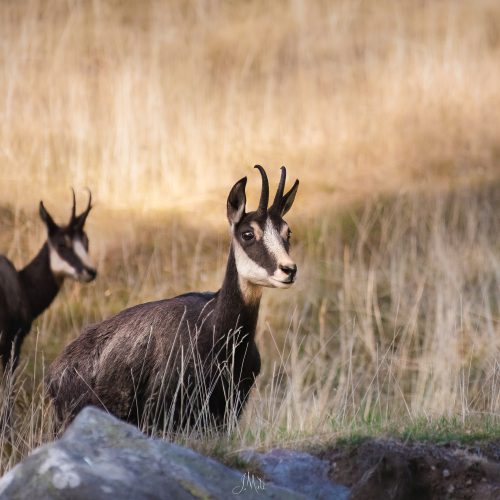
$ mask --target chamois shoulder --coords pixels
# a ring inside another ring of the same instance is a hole
[[[113,323],[117,321],[121,322],[125,320],[128,324],[136,318],[140,320],[143,318],[151,318],[160,317],[167,318],[173,316],[178,317],[179,313],[183,311],[190,317],[197,312],[201,312],[209,302],[215,298],[216,293],[210,292],[190,292],[171,298],[148,302],[133,306],[122,311],[105,321]]]
[[[202,320],[204,316],[203,312],[210,313],[210,304],[216,294],[209,292],[203,293],[188,293],[168,299],[148,302],[130,307],[98,323],[87,326],[82,332],[82,337],[91,336],[93,342],[100,340],[104,341],[112,337],[127,335],[139,335],[145,331],[162,332],[167,325],[171,327],[175,322],[179,322],[181,318],[190,323],[194,324]]]
[[[185,299],[194,298],[198,300],[200,299],[208,301],[214,299],[218,292],[210,292],[206,291],[208,292],[190,292],[179,295],[173,298],[174,299]]]

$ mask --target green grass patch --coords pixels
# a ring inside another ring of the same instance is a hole
[[[337,446],[355,446],[370,438],[395,438],[407,442],[428,442],[440,445],[452,442],[466,445],[480,441],[489,441],[500,440],[500,417],[492,415],[471,415],[464,418],[456,416],[448,417],[441,416],[435,419],[423,417],[410,420],[384,421],[380,418],[372,418],[365,420],[357,420],[346,426],[334,425],[334,433],[339,436],[333,440]]]

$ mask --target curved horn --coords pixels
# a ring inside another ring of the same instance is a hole
[[[76,198],[74,188],[73,190],[73,187],[71,188],[72,192],[72,203],[73,201],[71,215],[69,224],[71,225],[74,223],[76,216]]]
[[[286,178],[286,170],[285,166],[281,166],[281,175],[280,180],[274,200],[271,208],[272,208],[279,211],[281,206],[284,190]]]
[[[266,172],[261,165],[255,165],[255,168],[257,168],[261,174],[262,178],[262,188],[261,195],[257,212],[262,213],[266,211],[267,209],[269,198],[269,184]]]
[[[84,188],[88,191],[89,195],[88,204],[86,209],[79,215],[75,218],[74,223],[75,227],[81,229],[85,223],[87,217],[92,207],[92,196],[91,192],[89,188]]]
[[[84,188],[88,191],[89,196],[87,208],[86,207],[85,213],[87,213],[87,215],[92,207],[92,195],[91,191],[88,187]]]

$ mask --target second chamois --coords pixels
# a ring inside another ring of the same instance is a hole
[[[76,216],[76,207],[75,194],[73,190],[73,207],[68,225],[58,226],[41,201],[39,207],[39,214],[47,229],[47,239],[34,259],[22,269],[17,270],[7,257],[0,255],[0,355],[4,369],[10,368],[13,373],[17,365],[21,347],[25,336],[29,333],[33,320],[43,312],[53,301],[60,289],[64,278],[68,277],[83,282],[89,282],[95,279],[97,272],[88,253],[89,242],[83,226],[92,207],[90,191],[87,208],[80,214]]]

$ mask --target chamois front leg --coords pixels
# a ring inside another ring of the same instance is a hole
[[[29,331],[29,327],[28,330],[21,330],[16,334],[11,342],[4,342],[2,351],[0,354],[2,361],[4,377],[4,380],[7,375],[13,375],[18,365],[19,361],[20,352],[24,338]]]

